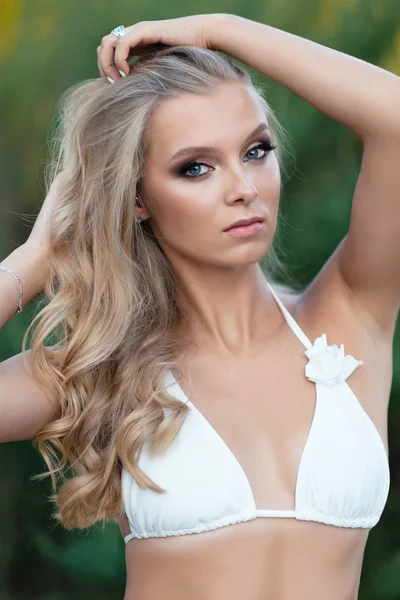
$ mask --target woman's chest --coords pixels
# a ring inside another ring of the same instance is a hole
[[[315,413],[316,401],[316,386],[304,376],[304,368],[307,361],[298,345],[286,350],[292,353],[290,361],[284,364],[277,355],[272,354],[243,359],[237,363],[218,361],[209,356],[200,357],[186,365],[185,372],[190,374],[190,380],[187,376],[178,383],[197,410],[196,415],[198,421],[206,424],[231,452],[242,468],[248,480],[258,507],[290,509],[294,508],[294,493],[299,465]]]
[[[356,457],[358,452],[361,456],[370,438],[379,455],[382,441],[387,454],[387,401],[384,396],[389,394],[391,378],[390,352],[378,351],[350,311],[343,311],[339,323],[332,314],[330,320],[325,313],[320,323],[315,318],[307,332],[312,343],[325,332],[325,340],[320,339],[321,350],[307,356],[306,349],[288,327],[283,326],[267,348],[236,360],[220,357],[209,351],[199,351],[186,356],[179,366],[182,376],[178,385],[192,402],[199,422],[203,422],[229,451],[232,457],[241,467],[248,481],[258,508],[294,510],[295,506],[296,486],[305,452],[308,448],[307,462],[315,461],[308,446],[314,448],[313,452],[327,453],[326,445],[339,446],[345,444],[351,454],[347,465],[337,467],[345,480],[351,478],[352,463],[359,468]],[[306,328],[310,318],[303,312],[302,322]],[[342,377],[345,385],[329,385]],[[338,351],[343,343],[345,351]]]

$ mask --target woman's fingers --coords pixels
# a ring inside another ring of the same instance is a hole
[[[140,55],[143,50],[143,46],[159,41],[159,35],[154,27],[147,31],[147,35],[145,35],[145,30],[139,23],[133,26],[125,28],[125,33],[123,37],[118,38],[112,33],[103,37],[98,52],[98,67],[101,74],[118,80],[120,77],[119,71],[122,70],[127,76],[130,70],[127,59],[135,55]]]
[[[141,21],[124,29],[124,36],[118,37],[111,33],[103,37],[98,52],[98,67],[101,74],[115,80],[120,78],[119,69],[126,75],[129,75],[130,69],[127,59],[135,55],[140,56],[148,45],[155,46],[162,45],[166,46],[187,45],[194,45],[205,48],[212,47],[212,34],[219,18],[219,14],[207,14],[205,15],[196,15],[167,20],[147,21]]]
[[[100,55],[99,55],[101,47],[99,45],[96,50],[97,50],[97,64],[99,72],[102,77],[105,77],[105,74],[101,66],[100,57]]]
[[[130,69],[128,64],[127,59],[135,54],[134,49],[137,45],[138,41],[134,39],[130,41],[126,40],[124,35],[124,37],[119,39],[115,47],[114,56],[114,62],[117,68],[122,71],[127,75],[129,75]]]
[[[106,76],[110,77],[115,80],[121,78],[116,65],[114,59],[115,48],[119,40],[114,34],[109,34],[103,37],[98,52],[98,67],[100,72],[102,76]]]

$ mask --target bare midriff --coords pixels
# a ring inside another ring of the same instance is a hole
[[[287,518],[258,518],[253,520],[202,533],[159,538],[131,539],[126,548],[127,584],[124,600],[210,600],[322,600],[357,600],[363,557],[369,529],[346,528]]]

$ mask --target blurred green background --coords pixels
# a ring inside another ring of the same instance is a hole
[[[260,2],[244,0],[198,0],[191,5],[187,0],[171,0],[167,3],[129,0],[56,0],[0,0],[0,260],[25,241],[43,200],[43,169],[48,153],[47,142],[57,100],[62,91],[79,80],[98,77],[96,49],[102,37],[119,24],[130,25],[141,20],[162,19],[209,12],[229,12],[266,23],[363,59],[400,75],[400,0],[267,0]],[[46,499],[51,490],[49,481],[31,482],[30,477],[46,468],[29,441],[0,445],[0,600],[40,599],[45,600],[121,599],[124,593],[125,579],[124,543],[117,526],[108,524],[104,533],[98,528],[82,531],[65,531],[50,519],[50,506]],[[282,242],[284,256],[294,280],[304,284],[313,278],[348,230],[351,202],[362,159],[362,143],[353,133],[321,113],[285,88],[254,72],[257,81],[266,84],[267,99],[290,135],[295,158],[291,161],[282,196],[284,223]],[[389,414],[391,489],[389,499],[379,524],[371,531],[366,549],[360,587],[360,600],[400,599],[400,487],[398,474],[400,454],[400,341],[397,327],[394,351],[394,372]],[[0,361],[20,352],[23,334],[33,316],[35,305],[33,301],[22,313],[9,321],[1,331]]]

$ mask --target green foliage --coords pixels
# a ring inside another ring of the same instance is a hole
[[[270,0],[264,3],[251,3],[239,0],[217,6],[209,0],[189,4],[180,0],[172,0],[168,4],[114,0],[112,7],[104,0],[91,1],[63,0],[52,1],[4,0],[0,5],[0,113],[3,117],[0,144],[0,182],[1,188],[0,249],[4,257],[27,238],[30,227],[14,213],[36,214],[43,198],[42,169],[46,156],[46,142],[56,102],[63,90],[78,80],[98,77],[96,49],[102,36],[120,23],[131,24],[139,20],[167,18],[205,12],[231,12],[278,27],[363,59],[400,75],[400,13],[397,0]],[[48,482],[31,484],[29,477],[45,468],[29,442],[0,445],[0,479],[2,493],[0,499],[0,600],[42,599],[55,600],[122,597],[125,577],[124,544],[118,528],[111,523],[104,531],[66,532],[59,526],[49,532],[51,506],[47,500],[50,491]],[[258,74],[256,79],[266,85],[267,98],[291,136],[296,157],[282,197],[284,259],[289,262],[295,280],[304,283],[313,278],[348,230],[352,196],[361,164],[362,144],[356,136],[278,84]],[[361,580],[360,600],[393,600],[400,597],[400,539],[396,527],[400,517],[400,490],[398,481],[393,480],[389,500],[380,524],[369,534]],[[394,350],[394,372],[389,414],[389,435],[392,473],[400,456],[400,339],[396,331]],[[30,305],[21,315],[12,319],[1,331],[0,361],[20,351],[23,333],[32,318],[34,307]]]
[[[120,532],[115,526],[107,524],[106,531],[99,533],[94,530],[88,533],[79,531],[67,536],[62,545],[56,544],[51,535],[36,527],[31,532],[32,540],[36,549],[45,560],[60,567],[76,580],[91,583],[113,583],[117,581],[124,581],[125,576],[124,563],[124,555]]]

